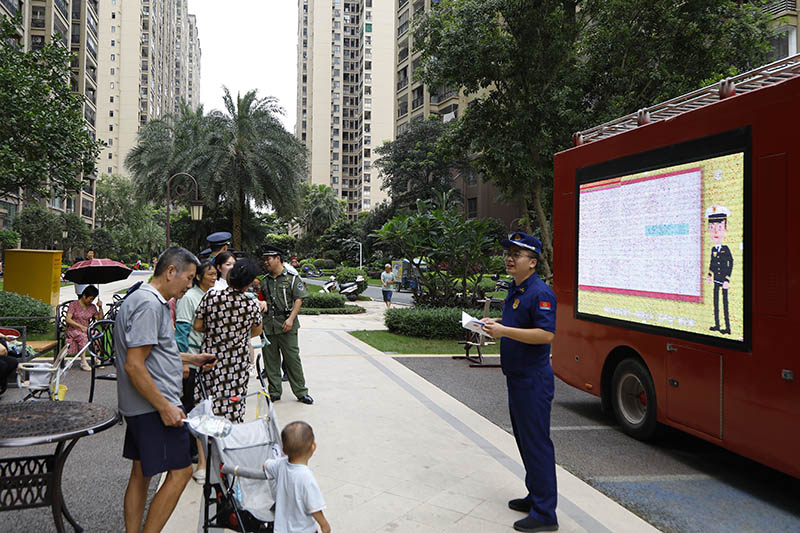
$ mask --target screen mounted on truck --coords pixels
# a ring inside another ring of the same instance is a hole
[[[579,170],[577,187],[578,209],[576,314],[580,317],[632,324],[639,328],[667,329],[666,333],[708,342],[745,343],[747,328],[745,277],[746,253],[746,182],[749,177],[749,129],[737,131],[634,156]]]

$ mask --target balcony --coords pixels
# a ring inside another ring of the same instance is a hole
[[[98,36],[97,22],[95,18],[91,15],[87,17],[87,25],[88,27],[95,36]]]
[[[86,41],[87,49],[91,56],[96,60],[97,58],[97,43],[90,37],[88,37]]]
[[[84,117],[87,122],[93,126],[95,126],[96,118],[96,112],[87,105],[85,105],[84,108]]]
[[[797,0],[771,0],[763,9],[764,11],[772,15],[778,15],[787,12],[797,12]]]
[[[450,88],[442,88],[440,94],[430,94],[430,100],[431,104],[437,104],[445,101],[451,98],[458,96],[458,90]]]
[[[45,20],[42,16],[42,18],[32,18],[31,21],[31,27],[34,28],[44,28],[45,26]],[[3,5],[5,5],[5,1],[3,1]]]
[[[406,33],[408,31],[409,27],[409,22],[407,21],[399,25],[398,28],[397,36],[399,37]]]
[[[417,97],[419,98],[414,98],[412,101],[412,110],[415,110],[422,106],[424,102],[424,98],[422,97]]]
[[[65,20],[69,20],[69,14],[68,16],[69,11],[65,0],[54,0],[54,3],[58,10],[61,14]]]
[[[8,10],[11,15],[14,16],[19,12],[20,8],[20,0],[0,0],[0,4]]]
[[[402,78],[404,79],[400,79],[397,83],[397,90],[399,91],[408,86],[409,82],[409,78]]]

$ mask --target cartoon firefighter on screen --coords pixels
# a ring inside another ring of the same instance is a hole
[[[733,266],[733,257],[728,246],[723,243],[727,233],[727,220],[730,215],[730,209],[720,205],[712,205],[706,211],[706,216],[708,223],[708,231],[710,238],[714,244],[711,251],[711,257],[706,279],[706,283],[714,283],[714,326],[709,327],[710,331],[717,331],[722,334],[730,334],[729,304],[728,293]],[[720,292],[722,292],[722,297],[724,321],[724,328],[720,326],[719,309],[719,300]]]

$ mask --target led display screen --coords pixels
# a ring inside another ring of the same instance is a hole
[[[742,343],[746,332],[744,267],[745,263],[745,151],[735,152],[631,173],[578,180],[577,314],[631,323],[643,327],[663,328],[689,334]]]

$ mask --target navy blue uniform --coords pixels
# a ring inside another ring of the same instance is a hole
[[[730,282],[733,266],[733,257],[728,246],[724,245],[715,245],[712,249],[708,273],[713,278],[714,284],[714,312],[715,326],[709,329],[713,331],[719,330],[721,333],[730,333],[730,327],[728,297],[728,289],[724,289],[721,285],[725,282]],[[723,309],[725,328],[720,330],[719,307],[719,299],[720,291],[722,292],[723,302]]]
[[[544,524],[557,524],[556,512],[557,496],[554,449],[550,436],[550,422],[551,406],[554,394],[554,376],[550,361],[550,345],[532,345],[504,337],[501,340],[501,366],[507,380],[510,415],[515,438],[526,470],[525,482],[531,504],[530,516]],[[513,283],[505,300],[502,317],[502,324],[509,327],[525,329],[539,328],[555,334],[556,299],[552,290],[534,273],[518,286]]]

